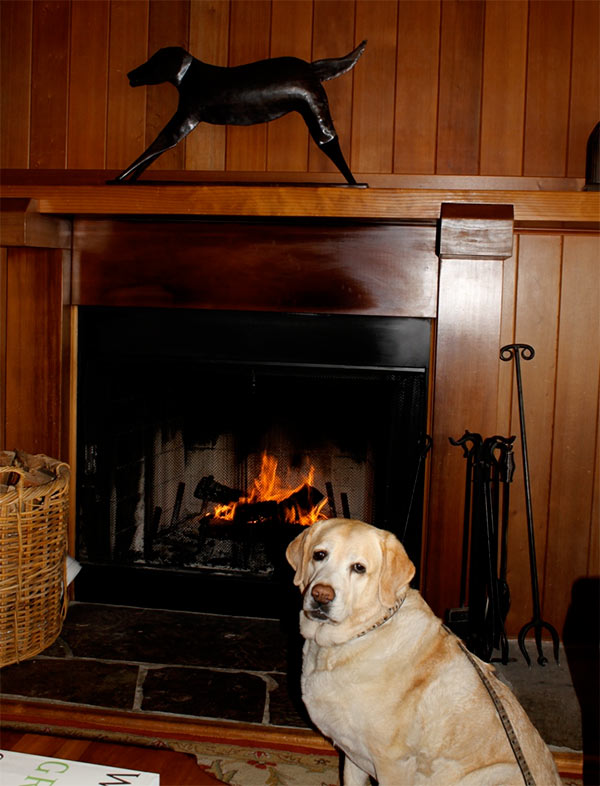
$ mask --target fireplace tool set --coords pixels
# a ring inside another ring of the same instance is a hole
[[[479,434],[467,431],[457,440],[450,438],[451,444],[462,447],[467,463],[465,493],[460,594],[460,607],[449,611],[447,621],[450,628],[465,640],[470,650],[486,661],[490,660],[493,649],[500,649],[502,663],[508,663],[508,643],[504,626],[510,606],[510,593],[506,578],[510,482],[514,473],[514,458],[512,450],[515,437],[492,436],[485,439]],[[522,627],[518,635],[518,644],[527,664],[532,665],[524,640],[533,628],[538,654],[538,663],[543,666],[548,662],[542,651],[542,630],[546,629],[552,637],[554,656],[557,663],[559,654],[559,637],[555,628],[541,617],[527,447],[520,359],[529,360],[534,357],[534,349],[528,344],[509,344],[500,349],[500,360],[508,361],[515,357],[515,365],[519,410],[533,611],[533,619]]]
[[[506,438],[497,435],[485,439],[479,434],[467,431],[457,440],[450,438],[451,444],[462,447],[466,463],[466,474],[460,595],[460,608],[451,610],[448,615],[447,624],[465,640],[470,650],[484,660],[489,661],[495,648],[501,649],[503,663],[508,663],[508,640],[503,626],[510,606],[510,595],[506,579],[509,494],[514,468],[512,447],[515,437]],[[498,545],[500,541],[500,570],[498,574]]]

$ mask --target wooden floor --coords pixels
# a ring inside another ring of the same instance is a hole
[[[31,754],[106,765],[159,773],[161,786],[212,786],[223,783],[201,770],[193,756],[172,751],[104,742],[95,742],[86,740],[2,730],[0,734],[0,747],[5,750],[10,750]]]

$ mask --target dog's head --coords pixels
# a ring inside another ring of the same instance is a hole
[[[294,582],[304,594],[301,628],[305,638],[316,638],[319,643],[340,643],[349,639],[378,620],[398,602],[415,573],[415,567],[408,557],[402,545],[393,534],[358,521],[343,519],[329,519],[310,526],[289,544],[285,555],[295,571]]]
[[[155,53],[143,64],[129,72],[127,76],[132,87],[160,84],[166,81],[178,86],[194,58],[182,47],[166,47],[160,49]]]

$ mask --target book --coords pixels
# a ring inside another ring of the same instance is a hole
[[[0,786],[160,786],[160,774],[127,769],[118,766],[93,764],[9,751],[0,750]]]

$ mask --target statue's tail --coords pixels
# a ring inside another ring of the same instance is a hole
[[[313,70],[320,81],[326,81],[337,77],[352,69],[364,51],[367,43],[364,39],[353,51],[343,57],[337,58],[325,59],[314,61],[311,64]]]

